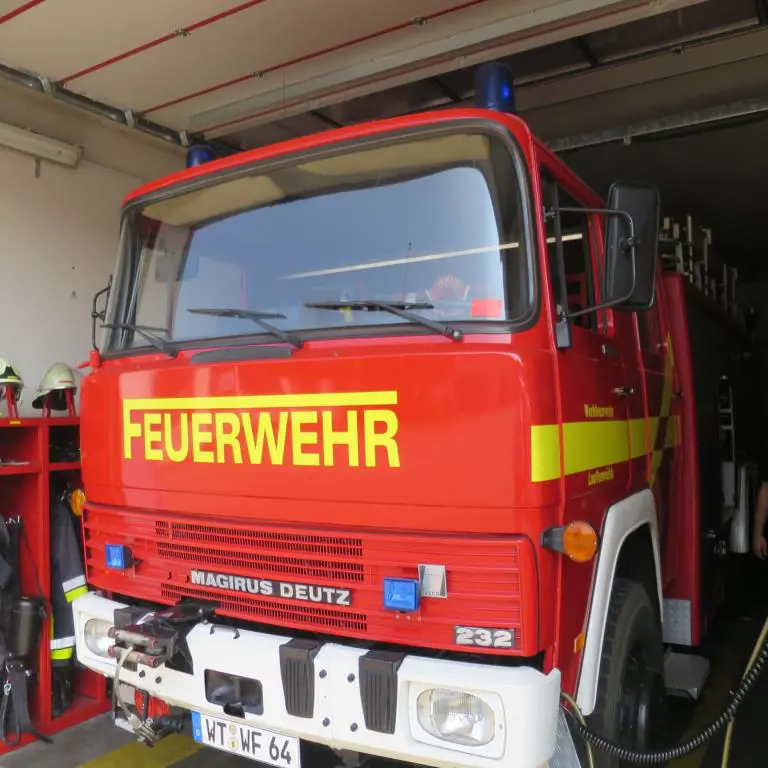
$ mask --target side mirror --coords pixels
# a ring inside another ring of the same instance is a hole
[[[658,256],[658,240],[660,209],[660,195],[656,189],[632,184],[617,183],[612,186],[609,193],[608,208],[619,214],[608,217],[605,244],[605,261],[603,295],[605,302],[614,306],[618,309],[635,312],[650,309],[655,301],[655,280]]]
[[[107,286],[94,294],[91,314],[92,324],[92,346],[94,350],[98,350],[96,339],[97,320],[105,321],[106,315],[106,311],[110,296],[112,284],[112,276],[110,276]],[[103,301],[99,307],[99,300],[103,296]]]

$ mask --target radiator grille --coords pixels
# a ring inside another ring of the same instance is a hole
[[[164,559],[204,567],[256,569],[263,574],[282,574],[294,577],[306,577],[335,582],[360,583],[365,580],[364,563],[327,559],[343,557],[362,559],[363,549],[361,540],[353,538],[243,530],[196,524],[156,521],[158,556]],[[323,555],[322,559],[312,556]]]
[[[204,547],[197,547],[182,545],[158,543],[158,555],[164,559],[187,563],[199,567],[207,565],[221,567],[256,568],[263,573],[273,573],[288,574],[295,577],[302,576],[342,582],[364,582],[364,569],[361,563],[333,563],[311,560],[299,560],[255,553],[231,553]]]
[[[268,531],[193,523],[161,521],[156,521],[156,534],[161,538],[205,544],[215,543],[228,546],[264,548],[275,551],[338,557],[363,558],[363,543],[361,538],[331,536]]]
[[[161,589],[162,598],[174,602],[186,597],[209,600],[218,603],[223,610],[235,615],[244,616],[256,621],[272,620],[281,623],[302,625],[309,623],[327,630],[344,631],[364,634],[367,630],[367,622],[364,614],[310,606],[277,604],[253,597],[241,597],[216,591],[171,585],[164,585]]]
[[[217,602],[222,614],[245,621],[375,642],[456,650],[455,624],[513,631],[516,642],[513,649],[475,648],[476,653],[531,655],[537,653],[535,551],[525,537],[515,535],[428,533],[405,530],[341,529],[330,525],[299,528],[282,524],[221,517],[216,518],[100,506],[88,503],[83,516],[88,581],[95,588],[124,595],[152,603],[173,604],[186,597]],[[383,608],[382,589],[384,578],[417,578],[419,564],[432,564],[446,568],[448,599],[423,599],[417,616],[398,616]],[[240,579],[271,580],[282,585],[267,592],[245,592],[231,582],[221,585],[193,581],[193,572],[200,570]],[[105,553],[107,545],[124,542],[130,547],[137,565],[129,577],[106,567]],[[323,602],[315,601],[318,587],[323,589]],[[343,591],[344,605],[336,602]]]

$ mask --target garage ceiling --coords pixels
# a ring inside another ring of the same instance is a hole
[[[665,211],[679,215],[692,211],[714,231],[718,249],[749,278],[768,277],[768,267],[759,226],[764,217],[762,194],[768,173],[763,121],[768,115],[768,0],[247,0],[110,0],[0,0],[0,75],[63,100],[182,143],[188,134],[220,139],[233,148],[246,148],[373,118],[472,102],[474,70],[488,59],[506,60],[516,72],[520,112],[544,140],[577,139],[586,132],[608,132],[614,143],[567,153],[566,159],[601,193],[616,175],[656,182],[664,191]],[[700,126],[620,142],[624,129],[674,113],[691,116],[694,110],[717,107],[737,99],[758,99],[766,107],[715,132],[700,133]]]
[[[501,56],[692,5],[702,0],[386,0],[133,0],[129,3],[103,0],[28,0],[0,0],[0,64],[43,78],[42,86],[54,95],[74,94],[129,113],[129,123],[138,115],[178,131],[239,138],[250,127],[309,113],[314,119],[314,129],[324,127],[321,108]]]

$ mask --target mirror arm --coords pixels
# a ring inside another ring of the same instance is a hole
[[[632,298],[636,288],[637,278],[637,267],[635,250],[636,242],[633,217],[625,211],[614,209],[567,207],[558,207],[546,212],[555,216],[556,239],[561,243],[561,234],[559,230],[557,214],[561,212],[570,213],[580,213],[602,215],[610,215],[624,218],[628,225],[630,233],[629,239],[624,242],[629,250],[632,267],[632,277],[631,290],[625,296],[580,310],[563,313],[562,318],[570,319],[605,310],[622,304]]]
[[[592,306],[584,309],[566,313],[564,316],[568,319],[580,317],[592,313],[601,311],[612,308],[628,300],[632,296],[632,292],[628,296]]]
[[[112,283],[112,278],[111,274],[108,283],[106,287],[95,293],[93,300],[91,316],[92,322],[92,346],[94,350],[98,350],[98,346],[96,342],[96,320],[99,319],[104,320],[106,316],[107,304],[109,300],[109,295],[111,291]],[[107,296],[103,310],[98,310],[97,307],[99,298],[106,294]]]

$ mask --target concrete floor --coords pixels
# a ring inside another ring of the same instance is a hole
[[[105,715],[56,735],[53,744],[33,744],[0,760],[0,768],[121,768],[128,766],[135,768],[166,768],[171,765],[183,768],[244,768],[244,762],[223,753],[200,749],[192,740],[184,736],[170,737],[152,749],[139,745],[133,736],[113,726],[109,716]]]
[[[51,745],[36,743],[0,759],[0,768],[171,768],[245,768],[260,765],[253,761],[240,758],[215,750],[201,747],[185,735],[168,737],[151,749],[137,743],[132,735],[112,725],[111,718],[105,715],[56,735]],[[302,744],[302,764],[304,768],[336,768],[343,765],[341,759],[330,750],[310,744]],[[388,761],[366,762],[366,768],[394,768],[404,765]]]

